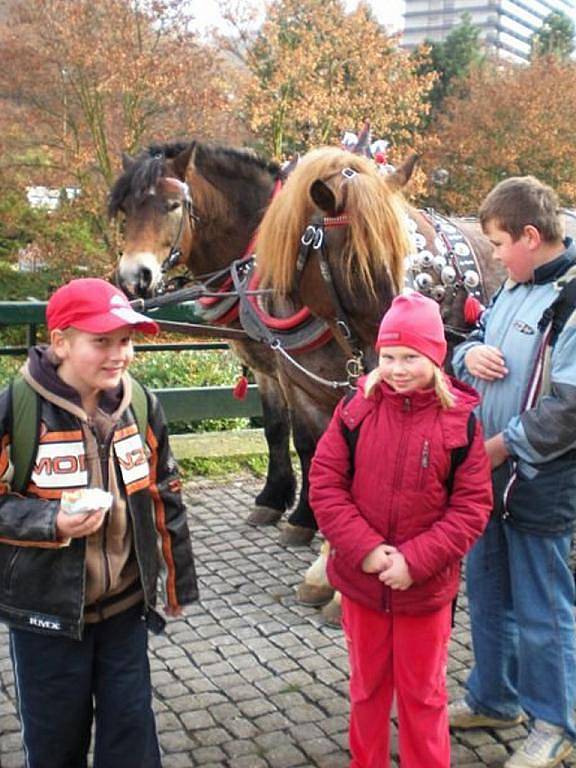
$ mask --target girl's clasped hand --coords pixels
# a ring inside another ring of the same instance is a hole
[[[362,570],[366,573],[377,573],[379,580],[392,589],[399,590],[406,590],[412,585],[413,581],[408,566],[404,557],[394,546],[384,544],[380,544],[365,557],[362,563]]]

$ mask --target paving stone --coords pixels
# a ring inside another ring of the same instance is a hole
[[[188,732],[194,732],[214,726],[217,723],[211,713],[205,710],[201,710],[194,712],[183,712],[180,717],[181,720]]]
[[[200,747],[191,751],[197,766],[203,766],[210,763],[213,763],[217,765],[222,766],[226,756],[224,752],[218,747]]]
[[[159,739],[163,751],[169,754],[174,753],[189,752],[194,746],[194,742],[184,731],[172,731],[168,732],[159,732]]]

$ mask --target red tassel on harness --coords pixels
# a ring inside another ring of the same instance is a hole
[[[466,324],[470,326],[475,326],[485,308],[477,298],[469,295],[466,299],[464,307],[464,316]]]
[[[233,389],[233,397],[238,400],[243,400],[246,398],[248,387],[248,378],[244,375],[240,375]]]

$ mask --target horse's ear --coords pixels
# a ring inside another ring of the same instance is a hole
[[[133,157],[124,151],[121,157],[123,170],[126,172],[131,168],[135,161]]]
[[[187,175],[188,170],[194,168],[197,155],[198,145],[194,140],[190,145],[176,156],[173,160],[173,167],[178,178],[185,180]]]
[[[395,171],[387,175],[386,178],[387,183],[394,187],[399,189],[405,186],[411,178],[415,165],[419,158],[418,153],[412,153],[405,159],[401,165],[397,167]]]
[[[331,189],[322,180],[318,179],[313,182],[310,188],[310,195],[315,204],[330,217],[336,216],[336,199]]]
[[[299,153],[295,153],[290,159],[281,166],[281,175],[282,179],[287,179],[290,174],[294,171],[300,161],[300,157]]]

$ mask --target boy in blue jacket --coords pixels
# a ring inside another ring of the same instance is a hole
[[[451,704],[450,721],[454,728],[510,728],[530,718],[530,733],[505,764],[506,768],[553,768],[571,752],[576,735],[574,708],[576,704],[576,641],[574,618],[574,580],[568,563],[576,513],[576,322],[572,312],[562,327],[553,327],[543,317],[563,285],[575,276],[576,249],[570,240],[564,242],[555,192],[531,176],[504,180],[492,190],[479,210],[482,228],[494,247],[494,258],[502,262],[510,276],[484,314],[479,329],[456,350],[453,362],[455,374],[475,387],[482,396],[479,412],[493,469],[495,507],[488,527],[467,558],[467,579],[475,663],[468,681],[466,698]]]

